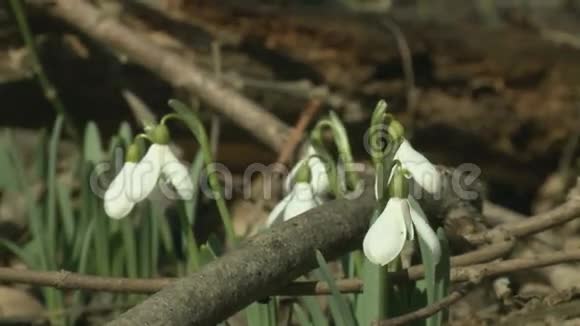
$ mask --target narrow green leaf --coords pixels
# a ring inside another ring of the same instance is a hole
[[[41,212],[32,195],[29,182],[23,169],[24,165],[23,162],[12,143],[10,137],[7,137],[8,153],[12,166],[12,170],[15,171],[19,185],[19,190],[25,197],[27,202],[29,203],[27,209],[28,222],[34,241],[30,242],[35,246],[34,250],[38,255],[39,262],[41,267],[40,269],[48,269],[48,257],[46,245],[46,231]]]
[[[351,308],[341,293],[336,284],[334,277],[328,267],[326,260],[320,251],[316,249],[316,257],[319,267],[317,271],[321,278],[328,283],[331,290],[332,295],[330,299],[330,306],[333,317],[338,326],[355,326],[356,324]]]
[[[133,224],[132,223],[131,215],[119,221],[121,225],[123,246],[125,253],[126,258],[127,276],[131,278],[137,278],[138,276],[137,254],[136,243]]]
[[[151,221],[151,230],[150,228],[151,236],[151,245],[150,249],[151,253],[151,270],[152,276],[157,276],[156,274],[158,267],[160,243],[159,238],[159,217],[163,215],[163,209],[159,205],[155,205],[150,202],[149,209],[149,218]]]
[[[96,220],[95,225],[95,235],[94,239],[95,249],[95,254],[98,274],[103,276],[110,275],[111,271],[111,253],[109,239],[109,219],[106,215],[102,213],[102,203],[95,195],[91,193],[86,200],[88,200],[89,208],[91,215],[91,219]],[[90,166],[90,163],[86,164]]]
[[[261,326],[262,324],[262,313],[261,308],[259,303],[252,303],[252,304],[248,306],[245,310],[247,322],[248,325],[252,325]]]
[[[87,125],[85,132],[84,139],[83,156],[85,160],[93,163],[97,163],[103,160],[103,149],[102,145],[99,131],[97,125],[91,120]]]
[[[56,120],[50,139],[49,148],[48,168],[47,189],[47,223],[46,236],[47,243],[43,244],[47,247],[49,269],[57,269],[56,254],[57,256],[57,241],[59,241],[57,233],[58,232],[57,227],[58,223],[56,213],[56,170],[59,142],[64,120],[63,116],[59,115]]]
[[[362,258],[362,264],[360,277],[364,285],[364,290],[362,294],[358,295],[356,303],[356,315],[359,325],[368,325],[377,320],[381,320],[387,317],[388,310],[389,294],[387,275],[387,267],[376,265],[372,263],[366,258]],[[373,222],[379,216],[380,212],[377,208],[373,213]]]
[[[309,320],[308,316],[304,310],[301,306],[297,304],[293,304],[291,308],[292,310],[292,316],[295,316],[300,326],[313,326],[312,322]]]
[[[0,190],[7,191],[15,192],[19,190],[19,182],[16,174],[13,168],[8,151],[4,142],[0,142]]]
[[[422,262],[425,267],[425,286],[427,294],[427,304],[431,305],[444,298],[447,293],[447,289],[449,285],[449,273],[450,267],[448,246],[444,232],[441,228],[437,233],[441,244],[442,254],[440,262],[436,265],[435,265],[429,249],[425,242],[419,237],[419,240]],[[442,311],[426,319],[426,326],[438,326],[442,325],[443,321],[444,312]]]
[[[34,172],[33,179],[45,180],[47,176],[48,166],[48,153],[47,149],[48,147],[49,137],[47,137],[47,131],[43,129],[40,133],[38,137],[38,143],[37,143],[34,155]]]
[[[28,252],[15,243],[11,241],[6,239],[0,238],[0,246],[4,247],[11,252],[21,260],[23,261],[26,266],[32,269],[42,269],[42,266],[38,266],[37,261],[32,252]]]
[[[187,216],[189,222],[192,226],[195,225],[195,220],[197,213],[197,209],[199,197],[200,185],[199,181],[201,177],[203,169],[203,155],[200,150],[196,155],[190,167],[190,174],[193,184],[192,199],[184,202],[185,208],[185,212]]]
[[[58,201],[58,205],[60,210],[60,214],[62,218],[62,222],[64,230],[65,239],[68,247],[72,247],[74,239],[75,225],[75,221],[72,204],[70,198],[70,192],[69,188],[60,182],[56,182],[56,190]]]
[[[151,236],[152,232],[151,227],[151,220],[147,213],[141,215],[140,225],[138,229],[138,239],[139,263],[140,266],[139,271],[140,277],[151,277],[153,271],[150,269],[151,265]],[[143,210],[148,209],[148,202],[140,208]]]
[[[319,303],[315,297],[304,296],[306,297],[300,297],[299,300],[301,303],[307,310],[312,320],[313,326],[328,326],[328,321]]]
[[[125,121],[123,121],[120,125],[118,132],[118,134],[120,138],[124,143],[124,145],[128,145],[132,143],[133,137],[133,133],[131,127],[129,123]]]

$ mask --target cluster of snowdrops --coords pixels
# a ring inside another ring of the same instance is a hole
[[[417,186],[428,193],[435,194],[441,189],[441,176],[437,169],[420,153],[415,150],[404,136],[404,128],[387,110],[386,104],[381,101],[374,111],[370,128],[370,150],[375,168],[375,195],[380,212],[374,219],[363,241],[363,251],[368,260],[375,264],[383,266],[393,262],[401,253],[405,245],[415,239],[415,233],[426,244],[434,263],[438,262],[441,250],[439,241],[418,201],[409,190],[411,186]],[[287,194],[272,210],[266,222],[268,227],[288,220],[321,205],[334,198],[340,198],[356,185],[358,177],[355,172],[344,169],[353,161],[346,129],[336,115],[331,112],[329,116],[319,121],[310,133],[308,149],[305,156],[297,162],[285,179],[284,188]],[[180,162],[169,146],[171,140],[165,117],[158,125],[148,127],[144,133],[137,136],[134,143],[128,146],[125,157],[125,163],[108,188],[104,197],[104,207],[108,216],[117,220],[127,216],[136,204],[149,196],[161,179],[174,187],[179,197],[186,200],[191,198],[194,186],[186,166]],[[330,128],[338,158],[334,158],[323,136],[325,128]],[[140,139],[147,139],[151,144],[143,156],[136,142]],[[346,173],[338,173],[341,166]]]

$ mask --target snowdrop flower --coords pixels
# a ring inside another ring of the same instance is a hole
[[[424,240],[432,254],[435,264],[439,261],[441,254],[441,250],[439,241],[435,233],[428,223],[426,216],[418,203],[414,198],[409,196],[408,187],[408,182],[402,172],[400,167],[395,166],[396,171],[390,184],[391,196],[382,212],[376,219],[369,229],[363,241],[363,250],[365,255],[372,263],[384,266],[394,260],[401,252],[407,240],[414,240],[416,231],[419,237]]]
[[[137,144],[131,144],[127,150],[126,161],[117,176],[113,180],[106,191],[104,197],[104,208],[107,215],[112,218],[119,219],[125,217],[132,209],[136,202],[130,199],[128,189],[128,183],[133,175],[139,156],[139,150]]]
[[[156,186],[161,175],[163,175],[167,181],[173,185],[181,199],[190,199],[193,193],[193,185],[187,169],[177,158],[171,150],[168,144],[170,139],[166,125],[160,124],[150,132],[149,137],[153,143],[141,161],[137,163],[133,155],[130,161],[126,162],[120,172],[110,185],[105,195],[105,208],[106,212],[110,217],[119,219],[127,215],[133,209],[134,204],[147,198]]]
[[[285,180],[284,188],[287,193],[292,186],[293,182],[295,182],[296,175],[300,167],[306,162],[307,162],[310,169],[310,183],[313,193],[317,196],[321,196],[327,193],[329,189],[329,179],[324,162],[320,158],[313,147],[309,146],[305,157],[300,160],[292,169]]]
[[[311,168],[303,162],[298,168],[296,175],[296,182],[287,196],[280,202],[276,205],[269,215],[266,224],[269,228],[276,220],[278,220],[281,216],[284,222],[311,209],[319,206],[321,202],[316,195],[309,180],[311,176]]]
[[[407,140],[403,138],[402,142],[394,156],[394,160],[399,160],[404,168],[409,171],[414,181],[429,193],[434,194],[440,190],[441,186],[441,178],[440,174],[427,158],[415,150]]]

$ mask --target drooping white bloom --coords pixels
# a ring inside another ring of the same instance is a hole
[[[129,198],[128,188],[129,190],[128,184],[130,181],[137,164],[134,162],[125,162],[119,173],[113,180],[106,191],[104,197],[104,206],[106,214],[111,218],[118,219],[125,217],[132,209],[135,204],[135,202]]]
[[[276,205],[269,215],[266,224],[268,227],[281,217],[284,222],[307,211],[320,205],[320,201],[314,193],[311,184],[304,182],[298,182],[293,187],[291,192],[281,201]]]
[[[174,186],[179,196],[183,199],[190,199],[193,193],[193,185],[187,168],[178,160],[169,147],[169,134],[166,126],[160,124],[151,131],[150,138],[153,143],[139,163],[139,147],[134,143],[128,147],[127,152],[126,162],[105,193],[104,202],[106,214],[112,218],[119,219],[127,215],[136,203],[148,197],[157,184],[161,175]]]
[[[363,241],[363,250],[367,258],[373,263],[384,266],[394,260],[401,252],[406,241],[414,239],[414,231],[416,230],[419,237],[423,239],[431,252],[435,263],[439,261],[441,253],[439,241],[435,233],[429,225],[425,215],[417,202],[411,197],[405,198],[391,197],[387,203],[386,207],[371,226],[368,231]]]
[[[308,161],[308,166],[310,169],[310,174],[311,176],[310,183],[313,193],[317,196],[321,196],[327,193],[329,189],[329,179],[324,162],[317,156],[315,149],[311,146],[309,146],[305,157],[300,160],[292,169],[285,180],[284,188],[286,192],[290,191],[294,182],[295,177],[300,167],[302,166],[304,162]]]
[[[135,203],[144,200],[153,190],[157,184],[161,174],[173,185],[181,198],[186,199],[190,199],[193,192],[193,185],[187,169],[177,158],[173,153],[168,144],[158,144],[154,143],[149,148],[142,160],[136,166],[132,176],[129,191],[130,197]]]
[[[399,160],[404,168],[407,169],[412,176],[414,181],[424,189],[430,193],[433,194],[437,193],[441,187],[441,178],[440,174],[427,158],[420,153],[416,151],[405,138],[395,154],[394,159]]]

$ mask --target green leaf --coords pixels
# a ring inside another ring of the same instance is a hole
[[[316,249],[316,257],[319,267],[317,271],[320,277],[329,285],[332,295],[329,302],[333,318],[338,326],[355,326],[356,324],[350,306],[342,295],[336,284],[334,277],[328,267],[326,260],[320,251]]]
[[[37,260],[31,252],[28,252],[19,246],[15,243],[9,240],[0,238],[0,246],[4,247],[11,252],[21,260],[23,261],[26,266],[32,269],[42,269],[42,267],[36,264]]]
[[[292,307],[293,316],[295,316],[300,326],[313,326],[312,322],[309,320],[308,316],[304,310],[301,306],[297,304],[293,304]]]
[[[75,233],[75,221],[72,204],[70,198],[70,189],[66,186],[60,182],[56,182],[56,190],[58,201],[58,205],[60,209],[60,214],[62,218],[62,222],[64,230],[65,239],[68,246],[72,246],[74,239]]]
[[[92,121],[87,124],[85,131],[84,139],[83,156],[85,160],[91,162],[95,164],[103,160],[103,149],[102,145],[99,131],[97,125]]]
[[[431,305],[442,299],[447,295],[449,283],[450,259],[448,244],[443,229],[439,228],[438,232],[437,232],[441,246],[442,252],[440,262],[436,265],[435,265],[429,249],[426,243],[419,237],[419,240],[422,262],[425,267],[425,284],[427,295],[427,304]],[[440,311],[440,312],[428,318],[426,322],[426,326],[439,326],[443,324],[444,311]]]
[[[48,163],[48,153],[47,149],[48,147],[49,137],[47,137],[47,131],[43,129],[40,133],[38,137],[38,142],[36,146],[34,158],[34,169],[35,173],[33,177],[34,179],[39,178],[37,179],[43,180],[47,177]]]
[[[307,310],[312,319],[313,326],[328,326],[328,321],[319,303],[315,297],[311,297],[305,296],[307,297],[300,297],[299,300],[301,303]]]
[[[17,175],[14,170],[8,151],[5,144],[2,141],[0,144],[0,190],[7,191],[15,192],[19,190],[19,182],[17,178]]]
[[[237,239],[234,230],[229,210],[224,199],[221,185],[217,177],[216,173],[214,173],[215,167],[212,156],[211,148],[208,139],[207,133],[199,117],[192,112],[185,104],[175,99],[170,99],[168,105],[173,108],[179,117],[187,126],[197,139],[202,152],[210,186],[214,195],[222,223],[224,225],[227,241],[231,244],[237,244]]]
[[[389,295],[387,267],[374,264],[367,259],[363,257],[362,269],[360,277],[363,282],[364,290],[362,294],[358,295],[356,303],[356,315],[359,325],[370,325],[372,322],[386,318],[388,311]],[[374,222],[381,212],[375,208],[372,220]]]
[[[131,213],[129,216],[117,222],[121,224],[123,247],[125,254],[126,258],[127,276],[131,278],[136,278],[139,276],[138,272],[136,243],[133,224],[132,225]]]
[[[151,223],[151,219],[147,213],[141,215],[140,225],[138,229],[138,249],[139,253],[140,265],[139,271],[140,277],[151,277],[153,272],[151,269],[151,238],[152,232]],[[147,203],[140,208],[143,210],[149,208]]]
[[[133,137],[133,135],[131,127],[129,123],[125,121],[123,121],[120,126],[118,132],[118,134],[120,138],[124,143],[124,145],[128,145],[132,143]]]
[[[195,221],[198,203],[199,197],[200,185],[199,181],[201,177],[203,169],[203,155],[200,150],[196,155],[190,167],[190,175],[193,184],[192,199],[184,202],[185,212],[187,216],[189,222],[192,226],[195,225]]]
[[[12,166],[12,170],[15,171],[19,185],[18,186],[20,191],[25,197],[27,202],[29,203],[27,208],[28,224],[30,228],[33,241],[30,242],[35,246],[34,250],[38,255],[39,264],[39,269],[48,269],[46,241],[46,231],[42,214],[32,195],[29,182],[23,169],[24,165],[22,160],[16,151],[11,141],[10,137],[7,138],[8,153]]]
[[[57,250],[58,232],[57,227],[58,223],[56,213],[56,169],[59,143],[64,119],[62,115],[59,115],[56,120],[50,139],[49,148],[48,169],[47,192],[47,230],[46,228],[47,235],[46,239],[47,243],[43,244],[47,247],[49,268],[54,269],[58,268],[56,260]]]

